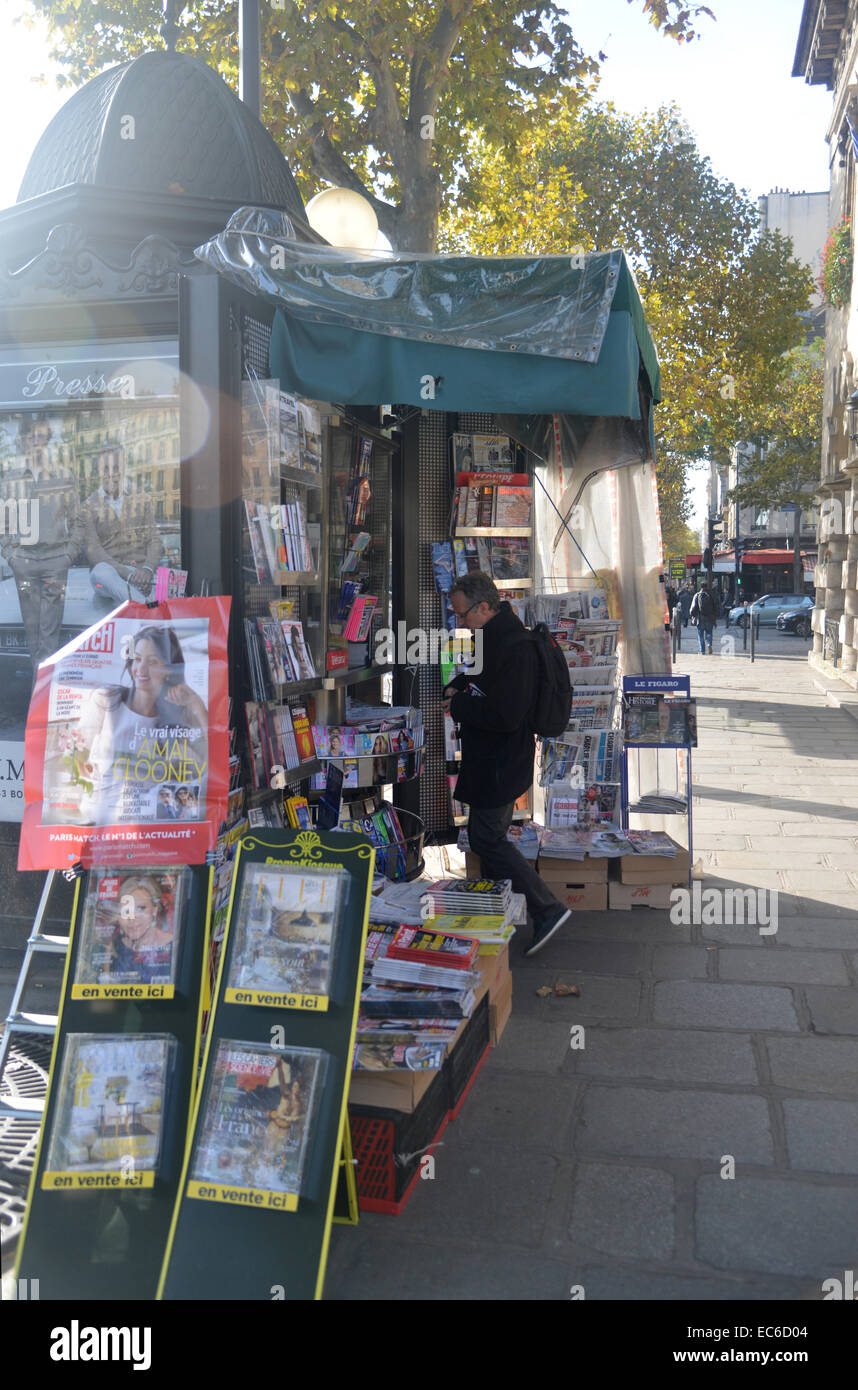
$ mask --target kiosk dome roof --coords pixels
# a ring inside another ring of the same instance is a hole
[[[30,159],[18,196],[18,203],[75,183],[106,189],[194,196],[227,202],[277,207],[304,217],[303,203],[286,160],[265,128],[213,69],[198,59],[172,52],[154,51],[104,71],[75,92],[46,127]]]

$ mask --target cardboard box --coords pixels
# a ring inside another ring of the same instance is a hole
[[[437,1070],[421,1072],[397,1072],[377,1073],[358,1071],[352,1073],[348,1097],[349,1103],[413,1113],[426,1091],[439,1074]]]
[[[603,883],[607,881],[607,867],[609,862],[607,858],[586,858],[580,861],[540,856],[537,865],[539,874],[548,884],[556,881],[582,884],[589,883]]]
[[[566,906],[579,911],[602,911],[607,909],[608,889],[608,882],[583,884],[577,883],[564,884],[558,881],[552,881],[549,886],[556,897]]]
[[[620,883],[637,883],[666,884],[681,883],[688,878],[690,862],[688,849],[671,840],[677,850],[674,858],[654,855],[624,855],[614,861],[618,866],[618,875]]]
[[[503,988],[492,1002],[490,998],[489,1013],[490,1040],[493,1047],[497,1046],[512,1013],[512,976],[509,975]]]
[[[627,910],[643,906],[662,910],[670,908],[673,888],[668,884],[630,884],[610,882],[608,886],[609,907],[613,910]]]

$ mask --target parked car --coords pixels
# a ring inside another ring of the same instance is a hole
[[[780,613],[787,610],[804,609],[809,612],[814,607],[814,600],[809,596],[792,593],[786,594],[767,594],[761,596],[749,605],[749,612],[754,618],[758,613],[760,626],[776,626]],[[746,620],[744,605],[731,608],[727,621],[728,626],[734,623],[740,627],[745,627]]]
[[[804,604],[799,607],[784,610],[778,617],[776,625],[779,632],[792,633],[803,638],[809,637],[811,632],[811,611],[813,606],[812,601],[808,604]]]

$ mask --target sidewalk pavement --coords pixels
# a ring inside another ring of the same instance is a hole
[[[823,1281],[858,1267],[858,718],[830,703],[806,661],[806,642],[763,633],[757,662],[723,644],[724,627],[716,629],[715,655],[700,657],[687,639],[675,669],[690,674],[698,705],[699,748],[694,755],[694,850],[706,871],[702,887],[777,889],[778,930],[763,936],[756,925],[672,925],[666,911],[583,914],[533,961],[522,959],[523,934],[513,942],[513,1018],[435,1154],[435,1179],[420,1182],[401,1216],[362,1215],[358,1228],[334,1228],[325,1290],[327,1299],[568,1300],[577,1287],[587,1300],[821,1300]],[[580,985],[580,998],[536,997],[538,986],[560,979]],[[570,1048],[570,1026],[584,1024],[584,1050]]]

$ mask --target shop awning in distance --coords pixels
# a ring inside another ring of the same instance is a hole
[[[793,549],[773,549],[769,548],[745,552],[742,558],[743,566],[788,566],[793,564],[794,554]],[[806,558],[808,552],[802,551],[802,560]]]
[[[622,251],[535,257],[482,257],[347,251],[301,242],[287,215],[266,209],[241,208],[222,232],[195,252],[202,261],[245,288],[277,302],[279,308],[271,343],[271,370],[287,388],[312,399],[336,400],[344,404],[400,403],[439,409],[619,416],[637,420],[641,415],[639,384],[654,402],[661,398],[658,360],[631,270]]]

